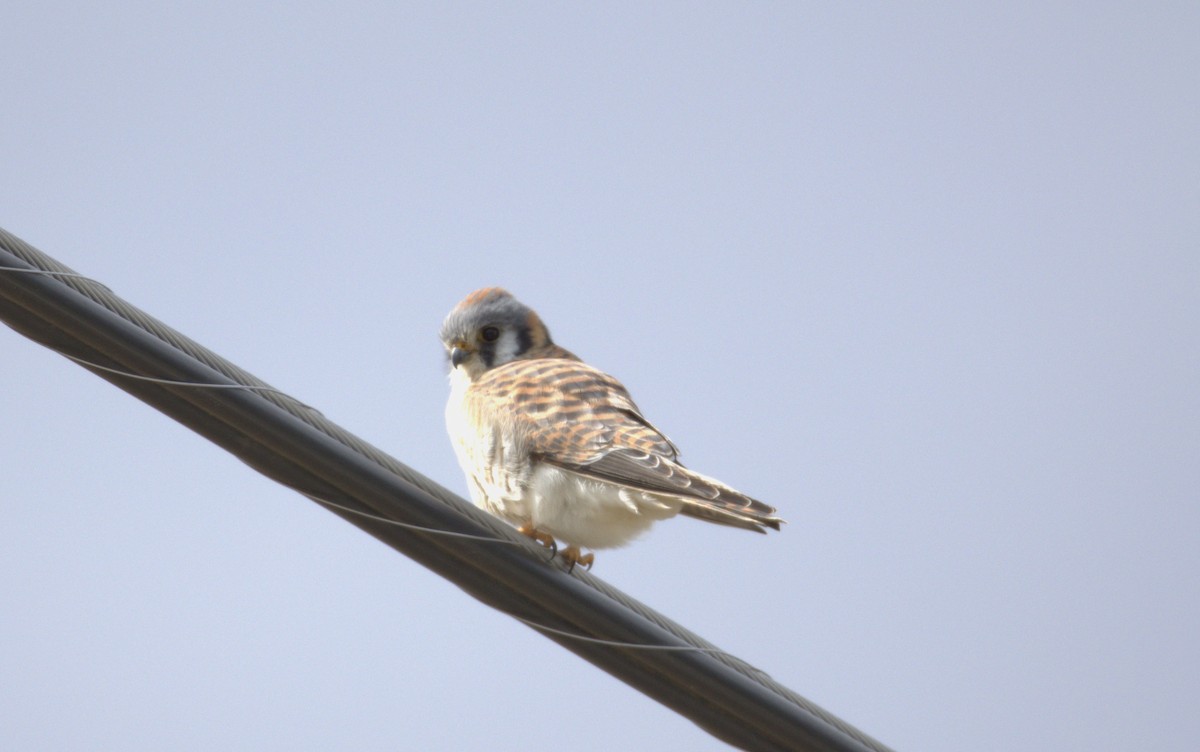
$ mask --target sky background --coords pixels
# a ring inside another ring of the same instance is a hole
[[[685,462],[778,507],[790,525],[768,537],[673,519],[628,549],[600,552],[594,572],[898,750],[1193,749],[1200,727],[1200,117],[1200,4],[1180,3],[827,4],[65,3],[17,1],[4,7],[0,225],[454,490],[466,492],[441,422],[447,388],[437,331],[444,313],[475,287],[502,284],[542,314],[558,342],[626,382],[645,413],[680,445]],[[48,750],[726,749],[695,726],[304,499],[61,357],[1,327],[0,749]]]

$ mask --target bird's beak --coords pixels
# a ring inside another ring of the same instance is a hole
[[[450,361],[453,367],[457,367],[467,360],[470,355],[470,352],[464,348],[455,346],[450,351]]]

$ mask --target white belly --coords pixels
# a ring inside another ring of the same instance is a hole
[[[578,474],[545,464],[535,466],[524,499],[530,516],[528,521],[537,529],[544,531],[569,544],[594,549],[622,546],[644,533],[655,521],[672,517],[680,511],[681,504],[678,500],[642,492],[590,479]]]

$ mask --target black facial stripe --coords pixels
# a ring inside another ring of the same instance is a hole
[[[518,343],[518,353],[526,353],[532,346],[532,331],[530,327],[526,326],[522,326],[517,329]]]

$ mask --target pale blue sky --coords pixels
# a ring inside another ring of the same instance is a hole
[[[752,4],[129,3],[110,5],[12,2],[4,10],[1,225],[453,489],[466,490],[441,426],[446,387],[436,331],[445,312],[472,288],[500,283],[539,311],[560,343],[621,378],[693,466],[777,506],[791,524],[768,538],[676,519],[628,549],[599,553],[595,572],[899,750],[1192,749],[1200,732],[1200,504],[1200,7],[1193,3],[829,5]],[[0,749],[507,750],[724,749],[696,727],[251,469],[67,360],[0,328],[4,531],[0,565]]]

